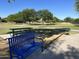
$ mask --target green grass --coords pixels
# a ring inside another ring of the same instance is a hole
[[[40,25],[30,24],[32,25],[24,24],[20,24],[8,23],[0,23],[0,34],[4,34],[10,32],[10,28],[26,28],[30,27],[33,28],[46,28],[50,29],[57,28],[64,28],[62,27],[66,28],[65,27],[73,29],[79,29],[79,26],[76,26],[72,24],[66,23],[56,23],[56,25],[51,25],[53,24],[49,25]]]

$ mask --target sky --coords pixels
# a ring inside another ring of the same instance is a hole
[[[23,10],[24,9],[28,8],[37,10],[38,12],[38,10],[47,9],[51,12],[52,12],[54,16],[58,17],[60,19],[64,19],[66,17],[78,18],[79,17],[79,13],[78,15],[77,12],[75,11],[75,7],[74,3],[75,5],[75,0],[17,0],[13,3],[8,3],[7,0],[0,0],[0,17],[2,17],[3,18],[8,16],[8,15],[16,13]]]

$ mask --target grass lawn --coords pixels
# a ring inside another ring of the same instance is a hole
[[[32,25],[24,24],[20,24],[8,23],[0,23],[0,34],[4,34],[9,32],[10,30],[10,28],[29,28],[27,27],[36,28],[46,28],[51,29],[56,28],[60,28],[64,27],[65,29],[65,27],[73,29],[79,29],[79,26],[76,26],[72,24],[68,23],[56,23],[56,25],[36,25],[30,24]]]

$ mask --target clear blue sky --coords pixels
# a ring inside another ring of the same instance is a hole
[[[79,16],[76,12],[74,6],[75,0],[17,0],[13,3],[9,3],[11,4],[7,3],[7,0],[0,0],[0,16],[3,17],[7,17],[8,15],[16,13],[23,10],[23,9],[30,8],[34,8],[35,10],[46,9],[47,9],[53,13],[53,15],[61,19],[65,18],[66,17],[71,17],[75,18],[79,17]]]

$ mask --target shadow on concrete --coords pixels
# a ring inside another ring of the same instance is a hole
[[[64,52],[65,51],[60,51],[62,52],[57,54],[55,51],[51,51],[54,49],[56,50],[58,48],[55,48],[55,44],[52,45],[54,46],[52,46],[41,53],[40,54],[38,50],[38,54],[37,52],[36,55],[33,55],[26,59],[79,59],[79,49],[75,48],[76,47],[70,46],[68,44],[68,51]],[[63,44],[61,43],[63,42],[59,43],[59,45]]]
[[[69,45],[67,47],[68,51],[64,52],[64,51],[59,52],[61,53],[56,53],[58,47],[62,44],[63,44],[64,40],[60,40],[62,41],[56,41],[49,46],[49,48],[45,49],[42,53],[40,49],[37,49],[37,51],[35,51],[32,55],[28,56],[29,57],[25,59],[79,59],[79,49]],[[3,58],[3,57],[0,56],[0,59],[9,59],[9,57],[7,57],[7,56]],[[57,46],[55,42],[59,42],[57,44]],[[54,50],[56,51],[53,51]],[[14,57],[14,59],[15,59],[15,58]]]

